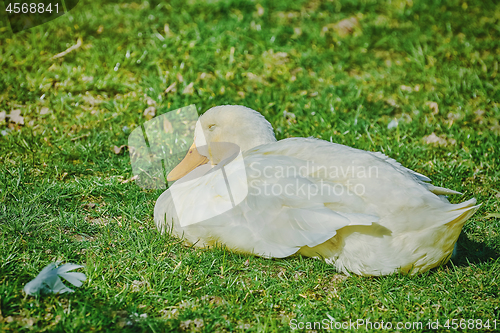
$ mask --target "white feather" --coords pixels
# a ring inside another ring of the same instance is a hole
[[[29,295],[39,295],[43,293],[58,293],[73,292],[75,291],[65,286],[60,278],[61,276],[74,286],[79,287],[82,285],[82,281],[86,280],[85,274],[80,272],[68,272],[71,270],[84,267],[84,266],[68,263],[58,267],[59,262],[55,263],[52,263],[48,265],[38,274],[36,278],[26,284],[23,290]]]

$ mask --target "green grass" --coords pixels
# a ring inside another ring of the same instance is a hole
[[[500,5],[493,0],[443,1],[377,1],[373,0],[311,1],[154,1],[133,3],[81,1],[70,13],[51,22],[14,35],[6,28],[4,16],[0,21],[0,111],[21,110],[25,125],[15,124],[6,119],[0,123],[0,325],[1,331],[165,331],[172,330],[273,332],[290,330],[289,321],[312,322],[334,317],[337,321],[432,322],[452,319],[499,320],[500,222],[498,216],[500,196],[500,72]],[[220,249],[199,250],[183,246],[177,239],[157,234],[152,217],[154,204],[161,191],[142,190],[132,182],[122,183],[132,176],[128,153],[115,154],[112,147],[127,144],[129,132],[147,120],[142,111],[154,104],[158,114],[193,103],[202,111],[219,104],[242,104],[261,111],[274,126],[278,139],[295,136],[312,136],[366,150],[379,151],[432,178],[434,183],[465,193],[451,199],[455,203],[474,197],[483,205],[464,228],[459,240],[459,256],[452,263],[415,277],[397,275],[375,278],[352,276],[346,279],[321,261],[298,257],[270,260],[233,254]],[[57,260],[82,264],[88,279],[75,293],[38,297],[25,296],[21,289],[46,265]],[[335,23],[355,16],[360,24],[345,35],[334,28]],[[76,43],[80,37],[83,45],[61,58],[51,58]],[[424,138],[433,133],[442,139],[442,145],[427,144]],[[392,119],[399,119],[398,128],[386,128]],[[287,122],[283,110],[296,114]],[[176,87],[167,94],[164,90],[176,81]],[[183,91],[193,81],[193,91]]]

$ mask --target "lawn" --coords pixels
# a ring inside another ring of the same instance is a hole
[[[0,331],[84,331],[159,332],[173,330],[209,332],[222,331],[278,332],[314,330],[314,322],[328,323],[371,322],[373,326],[361,325],[358,330],[376,330],[381,321],[392,332],[399,322],[407,325],[403,332],[422,331],[453,331],[460,324],[493,332],[500,329],[500,213],[500,4],[492,0],[387,0],[297,1],[275,0],[188,0],[129,2],[83,0],[67,14],[47,23],[13,35],[6,23],[3,5],[0,1],[0,301]],[[275,260],[233,254],[222,248],[200,250],[184,246],[178,239],[157,233],[153,219],[153,207],[162,190],[144,190],[135,184],[126,146],[130,132],[153,117],[195,103],[200,113],[220,104],[241,104],[260,111],[273,125],[278,139],[297,136],[312,136],[370,151],[380,151],[432,179],[434,184],[464,193],[449,199],[455,204],[474,197],[483,205],[464,227],[458,242],[458,256],[446,265],[417,276],[346,277],[319,260],[297,257]],[[25,295],[21,289],[47,265],[57,260],[84,265],[87,281],[73,293],[35,297]],[[334,331],[358,331],[352,325]]]

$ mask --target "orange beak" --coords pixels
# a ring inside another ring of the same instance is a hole
[[[207,157],[200,154],[199,153],[195,144],[193,143],[183,160],[167,175],[167,181],[174,181],[179,179],[183,177],[190,172],[199,166],[208,163],[209,159]]]

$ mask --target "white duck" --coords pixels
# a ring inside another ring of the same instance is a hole
[[[464,223],[479,208],[474,198],[460,204],[450,204],[444,195],[461,193],[429,184],[430,179],[405,167],[383,154],[365,151],[312,138],[290,138],[277,142],[271,125],[261,114],[245,106],[215,106],[199,118],[195,134],[195,140],[184,160],[167,176],[169,181],[182,178],[162,194],[156,202],[154,213],[155,223],[161,232],[167,231],[198,247],[214,246],[221,243],[234,252],[257,255],[269,258],[281,258],[296,254],[323,259],[341,272],[370,276],[390,274],[398,271],[413,274],[428,270],[449,260]],[[240,146],[242,154],[233,149],[223,142]]]

